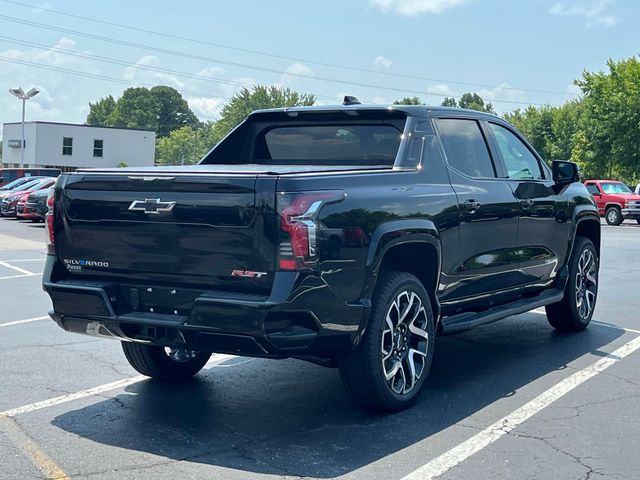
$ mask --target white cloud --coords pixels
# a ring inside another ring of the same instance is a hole
[[[372,100],[372,103],[377,104],[386,104],[388,103],[385,98],[385,97],[378,96],[374,96]]]
[[[390,59],[389,59],[384,56],[381,55],[374,58],[374,65],[377,67],[381,67],[387,70],[390,68],[393,63],[394,62]]]
[[[527,102],[526,96],[524,91],[512,88],[508,83],[504,82],[499,85],[491,89],[482,89],[476,92],[484,99],[485,103],[492,101],[499,101],[497,100],[516,102]],[[496,102],[498,103],[493,105],[495,110],[500,114],[500,113],[514,109],[518,105],[504,102]]]
[[[610,11],[614,6],[613,0],[575,0],[570,2],[562,1],[556,2],[550,9],[551,14],[559,16],[570,16],[581,17],[585,19],[587,28],[598,26],[612,27],[618,23],[619,18]]]
[[[475,0],[369,0],[369,5],[379,9],[384,13],[392,12],[405,16],[416,16],[422,14],[439,14],[449,9],[457,7]]]
[[[280,84],[284,86],[289,86],[296,82],[304,81],[315,76],[315,72],[308,66],[304,64],[300,63],[293,63],[288,66],[285,70],[284,74],[280,80]]]
[[[137,66],[127,67],[123,75],[125,79],[134,83],[147,84],[161,84],[171,86],[177,89],[181,89],[185,88],[185,82],[180,79],[175,75],[158,71],[150,70],[155,67],[162,67],[162,63],[159,58],[153,55],[148,55],[143,57],[134,64]]]
[[[452,96],[454,95],[450,87],[446,84],[434,84],[427,87],[427,92],[430,93],[435,94],[439,94],[445,96]]]
[[[192,97],[187,99],[189,106],[198,118],[205,120],[213,120],[219,118],[220,112],[227,100],[221,98],[201,97]]]

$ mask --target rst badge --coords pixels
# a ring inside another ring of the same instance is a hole
[[[259,272],[243,270],[234,270],[231,272],[231,276],[237,277],[250,278],[260,278],[263,276],[267,275],[267,272]]]
[[[154,199],[134,200],[131,204],[128,209],[130,211],[141,211],[147,214],[157,215],[157,214],[169,212],[173,209],[177,202],[163,201],[159,198]]]

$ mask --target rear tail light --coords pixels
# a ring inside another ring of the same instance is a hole
[[[318,214],[323,206],[343,200],[345,196],[344,191],[330,191],[302,192],[289,193],[280,191],[277,196],[277,207],[279,219],[278,266],[280,270],[305,270],[314,268],[318,260]]]
[[[51,188],[48,195],[47,200],[47,204],[48,210],[45,216],[45,227],[47,248],[48,254],[52,255],[56,254],[55,240],[54,225],[55,194],[55,189]]]

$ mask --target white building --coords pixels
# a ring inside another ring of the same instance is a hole
[[[35,121],[25,123],[25,140],[24,163],[25,168],[41,167],[59,168],[63,171],[72,171],[78,168],[130,166],[153,166],[155,153],[155,132],[151,130],[128,129],[48,122]],[[6,168],[19,167],[21,155],[21,122],[3,124],[3,135],[2,166]]]

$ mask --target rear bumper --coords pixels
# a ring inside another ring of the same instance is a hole
[[[124,285],[107,281],[53,280],[52,271],[61,267],[54,256],[48,256],[43,277],[43,288],[51,297],[54,308],[49,314],[61,328],[72,332],[160,345],[250,356],[283,358],[292,356],[335,357],[351,349],[369,310],[367,303],[348,304],[338,298],[320,277],[312,276],[301,277],[298,273],[276,272],[271,295],[265,296],[182,289],[178,286]],[[138,297],[153,298],[153,307]],[[141,292],[133,295],[137,300],[132,302],[131,292]]]

